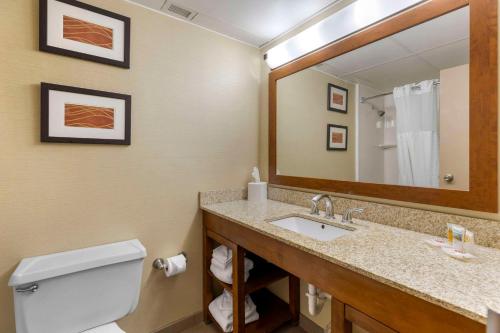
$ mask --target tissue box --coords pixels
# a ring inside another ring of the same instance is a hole
[[[248,201],[251,202],[262,202],[267,200],[267,182],[251,182],[249,183],[248,184]]]

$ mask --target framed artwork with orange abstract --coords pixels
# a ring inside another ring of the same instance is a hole
[[[39,0],[39,49],[46,52],[88,60],[126,68],[130,68],[130,18],[96,7],[74,0]]]
[[[328,96],[327,107],[329,111],[344,113],[348,113],[348,89],[332,84],[328,84]]]
[[[328,124],[327,127],[327,150],[334,150],[332,151],[339,150],[347,150],[348,136],[348,127],[340,125]]]
[[[46,83],[41,83],[41,142],[75,143],[112,144],[131,145],[131,96],[122,94]]]

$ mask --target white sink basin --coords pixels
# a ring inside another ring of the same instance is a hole
[[[354,230],[350,230],[338,227],[333,226],[312,220],[297,216],[293,216],[271,221],[270,223],[277,226],[320,241],[329,241],[350,233]]]

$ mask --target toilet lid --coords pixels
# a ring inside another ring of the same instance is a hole
[[[112,323],[96,327],[92,329],[84,331],[84,332],[81,333],[127,333],[121,329],[120,328],[115,322]]]

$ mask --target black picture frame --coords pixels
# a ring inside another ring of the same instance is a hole
[[[41,111],[40,136],[41,142],[66,143],[104,144],[127,145],[131,145],[131,95],[102,91],[69,86],[41,82]],[[50,136],[49,127],[49,116],[50,112],[49,105],[50,102],[49,91],[59,91],[85,95],[111,98],[114,99],[121,99],[125,101],[124,134],[124,140],[114,139],[83,138],[65,137],[58,137]]]
[[[130,67],[130,34],[131,18],[106,10],[74,0],[55,0],[75,7],[83,9],[118,20],[123,21],[124,25],[124,50],[123,61],[102,57],[81,52],[48,45],[47,38],[48,31],[47,20],[47,2],[50,0],[39,0],[39,50],[45,52],[86,60],[129,69]]]
[[[343,87],[328,83],[327,96],[327,107],[328,111],[337,112],[347,114],[348,112],[348,89],[347,89]],[[332,89],[337,89],[342,91],[345,92],[345,110],[333,107],[330,98]]]
[[[327,135],[326,133],[327,144],[326,149],[327,147],[327,151],[347,151],[348,147],[348,128],[347,126],[331,124],[327,124]],[[345,130],[345,147],[343,148],[337,148],[331,147],[330,142],[330,129],[333,128],[337,128]]]

